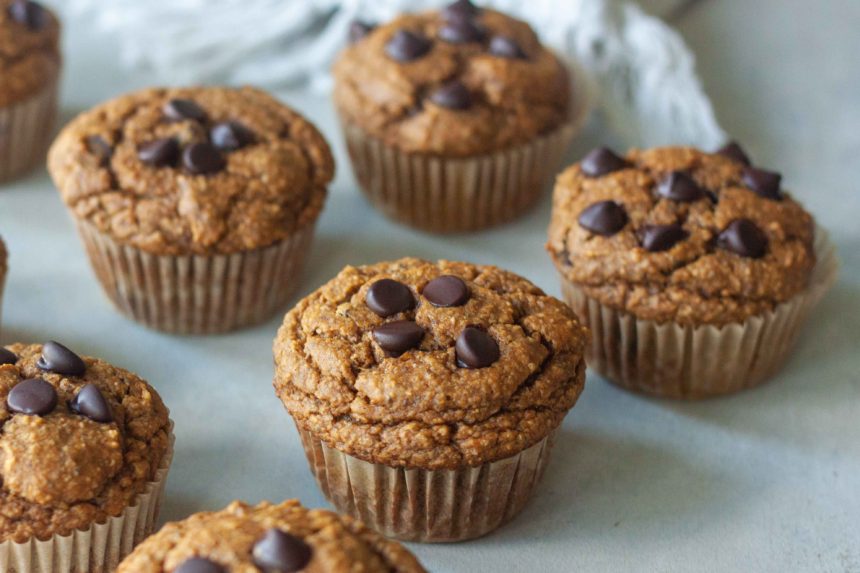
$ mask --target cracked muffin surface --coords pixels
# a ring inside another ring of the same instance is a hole
[[[330,150],[320,133],[307,120],[263,91],[252,88],[201,87],[144,90],[116,98],[78,116],[60,134],[49,152],[49,170],[64,200],[76,218],[84,220],[118,241],[158,255],[227,254],[265,247],[283,239],[316,220],[324,204],[327,184],[333,176],[334,166]]]
[[[543,439],[558,426],[583,389],[585,370],[583,351],[588,334],[571,309],[525,279],[496,267],[446,261],[432,262],[411,258],[359,267],[347,267],[331,281],[298,303],[286,316],[275,340],[275,389],[296,423],[334,448],[373,463],[435,470],[474,466],[514,455]]]
[[[774,308],[805,288],[815,264],[813,218],[781,188],[781,175],[752,166],[744,153],[709,153],[684,146],[631,151],[624,158],[599,149],[562,173],[556,181],[547,247],[560,273],[595,300],[643,319],[692,325],[736,323]]]
[[[10,106],[28,98],[56,79],[60,71],[61,59],[59,49],[60,25],[54,13],[33,2],[18,0],[0,0],[0,76],[3,88],[0,92],[0,107]]]
[[[119,566],[116,573],[164,573],[184,571],[234,572],[239,573],[267,570],[303,571],[324,573],[423,573],[424,569],[410,552],[398,543],[387,539],[355,520],[326,510],[307,509],[294,499],[278,504],[264,503],[254,506],[235,501],[222,511],[195,514],[182,521],[166,524],[160,531],[143,542]],[[266,543],[273,529],[285,534],[280,545]]]

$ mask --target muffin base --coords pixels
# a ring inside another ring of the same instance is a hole
[[[211,334],[225,332],[264,321],[284,306],[295,291],[315,230],[315,222],[308,223],[286,239],[264,248],[227,255],[188,255],[184,256],[154,255],[131,246],[121,244],[83,220],[77,220],[77,227],[94,270],[107,296],[121,313],[151,328],[177,334]]]
[[[406,541],[429,542],[449,542],[462,541],[483,536],[511,520],[522,510],[532,495],[546,468],[557,429],[537,443],[516,455],[479,466],[450,470],[430,470],[391,467],[367,462],[334,449],[297,425],[309,464],[321,490],[338,511],[357,519],[386,536]]]
[[[741,323],[718,327],[710,325],[688,326],[644,320],[609,307],[586,295],[579,287],[562,276],[562,292],[566,301],[591,329],[592,337],[586,352],[587,365],[613,383],[626,389],[662,397],[696,399],[732,393],[756,386],[766,381],[782,367],[795,343],[808,315],[834,283],[838,272],[838,263],[834,246],[823,229],[817,227],[815,235],[816,264],[807,289],[768,313],[752,317]]]
[[[118,516],[109,518],[105,523],[97,523],[84,530],[77,530],[68,535],[55,535],[46,540],[31,539],[20,544],[10,540],[0,543],[0,571],[11,573],[106,573],[114,570],[122,559],[126,556],[142,541],[154,531],[160,510],[165,485],[173,455],[174,434],[171,422],[169,446],[153,481],[147,483],[145,489],[135,498],[134,502]]]
[[[43,162],[52,137],[58,110],[58,93],[59,81],[56,77],[41,90],[29,98],[4,108],[0,108],[0,182],[6,181],[22,174]]]

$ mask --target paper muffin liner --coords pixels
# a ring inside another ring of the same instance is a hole
[[[154,531],[160,510],[165,485],[173,455],[174,440],[172,421],[168,448],[153,481],[147,483],[145,488],[119,516],[111,517],[104,523],[96,523],[85,529],[75,531],[68,535],[55,535],[46,540],[31,539],[22,543],[7,541],[0,543],[0,571],[11,573],[107,573],[113,571],[124,557],[130,553],[134,547]]]
[[[210,334],[224,332],[265,321],[285,305],[296,289],[315,230],[315,221],[307,223],[287,238],[268,247],[226,255],[155,255],[116,241],[85,220],[77,220],[77,226],[91,263],[106,294],[121,313],[151,328],[178,334]]]
[[[815,249],[817,260],[808,287],[802,292],[765,314],[752,317],[741,323],[719,327],[710,325],[688,326],[644,320],[606,306],[585,294],[577,285],[562,277],[562,290],[566,301],[591,329],[592,339],[586,353],[587,365],[612,382],[627,389],[664,397],[694,399],[732,393],[761,384],[778,371],[786,360],[798,337],[802,326],[812,310],[834,283],[838,272],[838,262],[834,246],[825,231],[819,227],[815,233]]]
[[[465,467],[454,470],[431,470],[392,467],[371,463],[333,449],[312,434],[297,426],[311,470],[324,494],[337,510],[359,520],[388,537],[407,541],[430,542],[450,542],[467,540],[483,536],[514,518],[524,507],[532,495],[546,468],[557,430],[519,454],[475,467]]]
[[[6,107],[0,107],[0,182],[8,180],[25,172],[43,162],[53,133],[58,109],[58,78],[54,78],[41,90],[25,100]]]

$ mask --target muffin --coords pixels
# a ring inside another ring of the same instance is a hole
[[[25,0],[0,0],[0,76],[3,88],[0,92],[0,182],[8,180],[41,163],[52,134],[57,114],[57,100],[61,61],[59,42],[61,25],[53,13],[36,2]]]
[[[263,571],[282,572],[303,571],[323,573],[421,573],[425,571],[413,555],[398,543],[386,539],[353,519],[323,510],[311,510],[301,506],[297,500],[290,500],[276,505],[266,502],[253,506],[235,501],[222,511],[197,513],[182,521],[168,524],[144,542],[120,564],[116,573],[215,573]]]
[[[105,292],[121,312],[148,326],[174,333],[214,333],[262,322],[286,304],[297,285],[335,166],[328,145],[313,125],[266,93],[252,88],[202,87],[198,88],[150,89],[119,97],[80,115],[63,130],[49,152],[49,170],[75,221],[92,264]]]
[[[82,357],[54,341],[43,344],[14,344],[0,349],[0,473],[0,563],[3,571],[22,573],[52,572],[112,571],[123,557],[154,529],[172,453],[172,425],[165,407],[155,390],[136,375],[96,358]]]
[[[480,8],[461,0],[440,11],[403,15],[378,28],[355,21],[350,30],[351,42],[334,65],[334,98],[344,131],[356,178],[371,202],[387,216],[413,227],[436,233],[472,231],[496,225],[519,216],[538,199],[558,166],[586,110],[586,84],[571,86],[571,71],[549,50],[544,47],[528,25],[496,11]]]
[[[276,392],[295,421],[311,467],[322,490],[335,507],[388,536],[415,541],[456,541],[482,536],[511,519],[524,507],[545,469],[557,429],[583,389],[585,377],[583,354],[588,334],[571,309],[521,277],[495,267],[443,261],[437,263],[410,258],[360,267],[347,267],[332,280],[302,301],[286,315],[274,344]]]
[[[736,143],[713,154],[682,146],[630,151],[624,158],[605,148],[597,149],[557,177],[547,248],[561,276],[565,298],[593,331],[588,354],[589,365],[619,386],[660,396],[696,398],[733,392],[758,384],[774,374],[785,360],[808,313],[834,281],[836,269],[834,250],[811,216],[782,188],[780,174],[754,166]]]

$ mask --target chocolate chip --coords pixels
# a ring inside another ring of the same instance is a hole
[[[185,169],[196,175],[207,175],[216,173],[224,169],[226,162],[224,158],[217,148],[211,144],[203,142],[190,145],[183,151],[182,159]]]
[[[255,139],[254,133],[248,128],[239,122],[233,121],[229,121],[215,124],[210,132],[210,138],[214,146],[223,151],[234,151],[253,143]]]
[[[437,89],[431,94],[430,99],[434,104],[450,109],[459,110],[464,110],[469,108],[472,103],[472,97],[467,87],[460,82],[454,81],[446,84]]]
[[[737,142],[731,141],[716,151],[716,153],[724,156],[747,166],[751,166],[751,160],[747,154]]]
[[[174,573],[226,573],[227,571],[224,567],[208,559],[197,557],[193,557],[181,563],[174,571]]]
[[[15,0],[9,7],[9,13],[14,20],[19,23],[25,25],[30,29],[34,31],[41,29],[46,24],[47,20],[46,11],[39,3],[28,0]]]
[[[164,138],[150,142],[139,147],[137,153],[139,160],[145,164],[155,167],[159,167],[174,166],[178,160],[180,149],[177,140],[173,138]]]
[[[36,364],[39,369],[63,375],[72,376],[80,376],[84,374],[86,370],[86,366],[84,362],[80,357],[65,346],[55,341],[49,341],[43,345],[41,355]]]
[[[469,0],[458,0],[445,7],[442,11],[442,17],[447,20],[462,19],[470,19],[476,17],[480,12],[480,8],[475,5]]]
[[[487,332],[475,327],[466,327],[459,336],[455,344],[455,350],[458,366],[462,368],[469,368],[473,369],[486,367],[496,362],[500,357],[500,352],[498,344]]]
[[[397,61],[402,62],[408,62],[419,58],[423,56],[430,50],[432,43],[429,39],[419,33],[415,33],[408,30],[399,29],[392,37],[386,45],[385,49],[388,56]]]
[[[720,248],[730,251],[744,257],[757,258],[764,256],[767,246],[767,238],[763,231],[751,220],[743,218],[734,220],[719,234],[717,243]]]
[[[781,184],[782,177],[779,173],[753,167],[746,167],[742,174],[742,180],[745,185],[761,196],[765,198],[778,201],[782,199]]]
[[[659,195],[665,198],[681,202],[694,202],[707,196],[705,190],[697,184],[693,178],[684,172],[674,171],[661,181],[657,190]]]
[[[113,421],[113,416],[110,407],[98,387],[93,384],[86,384],[69,403],[69,409],[94,421],[102,423],[108,423]]]
[[[658,252],[667,250],[671,248],[677,243],[685,239],[689,234],[679,225],[674,224],[670,225],[647,225],[642,228],[639,233],[641,242],[643,248],[650,252]]]
[[[312,548],[301,539],[278,529],[268,529],[262,539],[255,544],[252,551],[255,564],[263,570],[281,573],[289,573],[302,570],[310,562],[312,555]]]
[[[527,55],[516,41],[510,37],[502,36],[496,36],[491,39],[488,50],[490,54],[499,57],[513,59],[526,59]]]
[[[623,206],[613,201],[602,201],[592,204],[581,212],[578,218],[579,225],[589,231],[604,236],[609,236],[613,235],[619,231],[626,225],[628,218]]]
[[[354,20],[350,23],[348,35],[350,43],[355,43],[366,37],[368,35],[374,30],[375,26],[373,24],[358,20]]]
[[[18,359],[17,355],[12,352],[6,348],[0,347],[0,365],[12,364],[16,363]]]
[[[433,305],[439,307],[453,307],[465,305],[471,295],[465,282],[456,276],[448,275],[443,275],[427,283],[422,291],[422,295]]]
[[[190,120],[200,122],[207,120],[207,114],[198,104],[193,101],[186,99],[171,99],[164,104],[163,108],[163,112],[167,118],[173,121],[177,121]]]
[[[58,398],[55,388],[43,379],[33,378],[21,382],[14,386],[8,394],[6,402],[10,411],[27,415],[43,416],[53,411],[57,404]]]
[[[438,34],[439,38],[446,42],[455,44],[474,43],[483,41],[486,35],[485,30],[473,21],[468,19],[454,19],[449,21],[439,29]]]
[[[105,139],[98,135],[91,135],[86,137],[85,141],[88,151],[97,158],[100,166],[104,166],[108,164],[113,152],[112,148],[108,142]]]
[[[611,150],[605,147],[599,147],[588,153],[583,159],[580,164],[582,172],[589,177],[599,177],[630,166],[630,164],[623,158],[619,156]]]
[[[399,356],[408,350],[417,347],[423,338],[424,334],[424,329],[412,321],[406,320],[402,320],[383,324],[373,329],[373,338],[382,349],[390,356]]]
[[[367,306],[375,313],[384,318],[413,308],[415,304],[415,300],[410,289],[404,284],[392,279],[380,279],[372,284],[368,290],[365,299]]]

